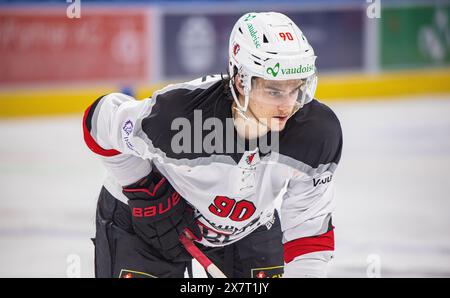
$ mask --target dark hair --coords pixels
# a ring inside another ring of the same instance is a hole
[[[225,77],[223,73],[221,73],[221,78],[222,82],[223,92],[225,95],[227,100],[234,100],[230,89],[230,85],[231,78],[228,72],[227,70],[227,74]],[[235,91],[236,92],[237,92],[236,88]],[[235,88],[234,85],[233,88]]]

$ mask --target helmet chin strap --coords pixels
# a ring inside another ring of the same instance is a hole
[[[265,123],[261,122],[257,116],[252,112],[249,106],[249,93],[250,91],[247,86],[244,86],[244,107],[240,104],[239,100],[234,88],[235,79],[233,78],[234,79],[230,79],[229,85],[234,101],[235,106],[231,107],[246,121],[248,121],[252,119],[246,114],[248,109],[249,110],[253,119],[256,120],[256,124],[259,125],[263,125],[268,131],[269,127]]]
[[[233,106],[232,108],[246,121],[256,121],[255,125],[256,124],[259,124],[263,126],[269,130],[269,127],[258,118],[253,112],[249,106],[247,109],[247,111],[243,111],[237,107]],[[246,114],[247,112],[248,110],[250,113],[250,117]]]
[[[262,125],[265,129],[270,130],[268,126],[264,123],[259,120],[259,119],[253,112],[249,106],[249,95],[247,89],[244,96],[244,106],[240,105],[239,101],[236,95],[234,88],[230,86],[234,99],[234,104],[232,108],[234,110],[246,121],[250,121],[255,120],[257,125]],[[248,110],[251,113],[250,118],[247,114]]]
[[[246,90],[243,92],[245,93],[244,106],[241,105],[236,94],[234,87],[234,83],[235,79],[233,77],[229,82],[229,87],[231,91],[234,101],[234,102],[237,107],[233,107],[241,116],[243,118],[246,120],[248,120],[249,119],[245,113],[247,111],[249,99],[249,95],[247,94],[250,92],[245,92]]]

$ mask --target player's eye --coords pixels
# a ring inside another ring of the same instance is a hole
[[[282,95],[280,91],[270,90],[268,92],[270,96],[275,97],[280,97]]]

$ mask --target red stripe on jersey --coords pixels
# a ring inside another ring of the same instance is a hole
[[[284,257],[285,263],[288,263],[298,256],[313,252],[334,250],[334,231],[333,229],[321,235],[296,239],[291,241],[284,244]]]
[[[86,110],[84,114],[83,121],[83,130],[84,140],[89,149],[95,153],[106,157],[114,156],[122,153],[118,151],[113,149],[109,149],[109,150],[104,149],[98,145],[91,135],[87,127],[86,123],[89,112],[92,106],[91,104]]]

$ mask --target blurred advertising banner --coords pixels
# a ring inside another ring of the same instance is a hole
[[[111,80],[138,80],[149,79],[148,59],[151,59],[150,47],[148,46],[149,30],[147,18],[148,10],[131,9],[122,7],[118,8],[83,8],[81,18],[70,19],[66,15],[66,7],[37,8],[27,7],[2,9],[0,13],[0,84],[55,83],[72,81],[77,82],[87,82]]]
[[[380,48],[380,58],[381,67],[385,69],[418,67],[429,66],[442,66],[450,64],[450,5],[442,6],[425,6],[389,8],[383,9],[382,14]]]
[[[201,13],[201,10],[191,9],[196,12],[183,12],[172,13],[168,10],[163,16],[162,24],[163,52],[164,58],[162,73],[164,77],[169,78],[192,76],[192,77],[215,73],[226,73],[227,65],[229,35],[234,24],[245,11],[238,13],[227,12]],[[363,20],[364,14],[362,9],[356,9],[322,11],[318,10],[306,11],[281,11],[290,17],[302,30],[316,51],[318,71],[349,70],[362,70],[363,64]]]

